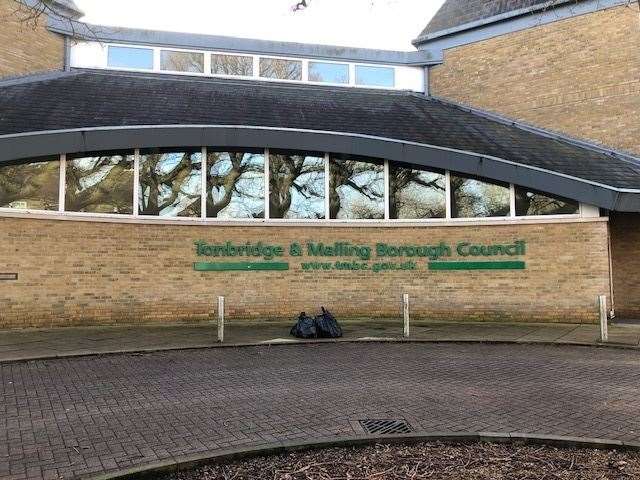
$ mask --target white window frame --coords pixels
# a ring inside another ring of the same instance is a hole
[[[205,216],[204,221],[207,223],[239,223],[237,222],[256,224],[264,223],[268,218],[253,218],[249,217],[235,218],[228,218],[212,217],[210,218]],[[209,146],[206,147],[207,153],[212,152],[224,152],[229,150],[223,147],[217,148]],[[269,150],[265,148],[266,149],[262,149],[262,154],[265,160],[265,163],[263,171],[263,176],[266,172],[267,166],[266,164],[268,159],[266,152]],[[266,182],[264,186],[265,202],[266,202],[265,207],[268,211],[268,185]],[[244,147],[248,150],[258,150],[258,148]],[[243,150],[243,147],[238,147],[239,150]],[[206,191],[204,194],[207,195]]]
[[[159,68],[158,72],[167,74],[176,75],[199,76],[212,76],[207,74],[206,65],[207,52],[203,50],[194,49],[190,49],[167,47],[159,47],[158,50],[158,62]],[[203,72],[188,72],[173,70],[166,70],[161,68],[161,57],[162,51],[176,52],[181,53],[195,53],[203,55]]]
[[[396,67],[392,65],[388,65],[369,63],[354,63],[354,86],[361,88],[369,88],[387,90],[397,90],[397,76]],[[369,67],[391,69],[393,73],[393,86],[385,86],[362,84],[357,84],[357,67]]]
[[[271,222],[296,223],[298,222],[303,223],[316,223],[326,221],[329,209],[329,202],[328,195],[329,191],[328,182],[328,175],[329,173],[327,159],[327,153],[324,153],[316,158],[322,158],[324,163],[325,178],[324,187],[325,196],[324,201],[324,207],[325,217],[324,219],[302,218],[271,218],[265,216],[265,220]],[[270,177],[265,181],[266,196],[270,198]],[[290,152],[298,152],[302,154],[311,153],[322,153],[320,152],[314,152],[301,150],[291,149]],[[265,159],[266,159],[265,163],[270,162],[270,156],[266,154]],[[283,150],[281,149],[273,149],[276,150]]]
[[[154,47],[140,45],[130,44],[110,43],[106,43],[104,50],[104,64],[106,67],[106,69],[113,70],[137,72],[142,72],[147,73],[152,72],[156,72],[157,54],[158,48]],[[126,67],[110,66],[108,63],[109,49],[113,47],[131,48],[135,49],[150,50],[152,54],[152,69],[136,68]]]
[[[208,59],[209,64],[209,68],[204,71],[209,76],[217,78],[242,79],[253,79],[258,78],[256,69],[259,68],[259,56],[255,55],[240,53],[236,53],[217,51],[209,51],[206,56]],[[252,59],[252,75],[214,74],[211,70],[211,64],[212,66],[211,57],[213,55],[224,56],[243,57]]]
[[[259,55],[258,62],[258,67],[257,78],[263,81],[281,82],[292,83],[307,83],[304,81],[305,77],[305,72],[306,72],[304,59],[300,58],[287,57],[275,56]],[[262,59],[267,60],[282,60],[287,61],[296,62],[301,64],[301,75],[300,80],[290,79],[284,79],[276,78],[264,77],[260,75],[260,63]]]
[[[352,71],[351,66],[352,64],[345,62],[327,60],[317,59],[307,59],[307,83],[315,85],[340,86],[350,86],[355,85],[355,81],[352,76]],[[348,74],[347,82],[343,83],[337,82],[332,82],[314,81],[308,80],[309,68],[310,63],[328,64],[339,65],[347,67],[347,76]]]

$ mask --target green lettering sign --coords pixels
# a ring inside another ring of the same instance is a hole
[[[527,253],[525,240],[519,240],[507,243],[489,244],[460,241],[453,246],[443,241],[423,244],[391,244],[379,242],[373,246],[342,241],[327,243],[319,241],[294,242],[286,246],[268,243],[263,241],[239,243],[228,241],[221,243],[208,243],[203,240],[194,241],[196,257],[218,257],[222,261],[199,261],[194,263],[194,270],[203,272],[226,271],[252,271],[289,270],[290,266],[288,262],[275,260],[287,255],[291,257],[306,257],[310,260],[301,259],[299,271],[332,271],[351,272],[366,271],[376,274],[392,271],[409,271],[423,269],[434,271],[475,270],[521,270],[526,268],[524,260],[501,260],[500,257],[524,257]],[[251,258],[258,258],[262,261],[252,261]],[[236,261],[227,261],[235,257]],[[487,259],[494,256],[495,260]]]

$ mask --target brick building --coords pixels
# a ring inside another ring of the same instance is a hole
[[[416,51],[398,52],[82,25],[66,19],[81,15],[71,1],[57,2],[65,18],[53,15],[28,28],[11,19],[0,34],[0,328],[167,322],[206,322],[212,318],[213,298],[225,295],[229,316],[240,319],[286,318],[327,304],[341,317],[397,317],[401,295],[409,292],[414,318],[495,321],[597,322],[597,296],[606,295],[611,314],[628,317],[640,314],[640,280],[636,280],[640,239],[640,23],[637,3],[619,0],[543,1],[448,0],[414,42]],[[0,14],[11,12],[11,0],[0,0]]]

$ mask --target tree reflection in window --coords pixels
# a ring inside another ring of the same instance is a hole
[[[384,205],[384,169],[382,161],[377,161],[369,158],[365,161],[353,159],[332,159],[330,166],[330,195],[329,202],[331,219],[383,219],[385,210]]]
[[[264,211],[265,207],[264,196],[265,185],[264,178],[264,155],[262,150],[253,151],[249,150],[223,151],[217,152],[209,150],[207,157],[207,217],[214,218],[264,218]]]
[[[446,214],[446,201],[445,174],[417,169],[405,168],[390,164],[389,169],[389,180],[390,192],[389,196],[390,206],[390,219],[413,219],[444,218]]]
[[[41,210],[57,210],[59,202],[59,165],[58,156],[49,158],[40,158],[35,162],[0,166],[0,208],[7,208]]]
[[[548,215],[575,214],[579,213],[579,203],[569,199],[550,195],[516,186],[515,191],[516,215],[520,216],[533,215]]]
[[[508,216],[510,213],[510,195],[509,186],[502,184],[492,183],[474,178],[457,175],[451,175],[451,206],[453,218],[490,217]]]
[[[228,55],[220,54],[211,54],[211,74],[242,76],[253,76],[253,58],[249,56]]]
[[[259,65],[260,72],[260,77],[267,78],[293,80],[302,80],[302,62],[300,61],[282,59],[266,58],[260,58]]]
[[[156,153],[149,153],[145,152],[140,156],[139,191],[139,211],[141,215],[168,216],[179,216],[196,217],[200,215],[201,207],[201,153],[192,151],[167,151]]]
[[[133,156],[125,153],[112,153],[110,154],[91,154],[75,158],[69,158],[67,162],[66,175],[65,210],[73,212],[83,212],[129,214],[133,214],[133,193],[134,173]]]
[[[269,213],[271,218],[302,219],[325,219],[325,170],[324,155],[319,153],[300,153],[280,151],[270,152],[270,163],[269,167],[270,183]]]
[[[175,51],[169,50],[162,50],[160,59],[161,65],[161,70],[194,73],[204,73],[204,54],[196,52]]]

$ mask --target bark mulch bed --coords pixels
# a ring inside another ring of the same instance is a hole
[[[503,444],[478,443],[470,444],[446,444],[435,442],[404,445],[394,444],[389,445],[379,444],[367,447],[337,448],[296,452],[273,456],[252,458],[225,464],[214,464],[197,469],[166,476],[164,480],[239,480],[243,479],[260,480],[392,480],[396,479],[465,480],[497,480],[504,479],[535,480],[640,479],[640,453],[635,452],[573,448],[556,448],[545,446],[522,446]]]

